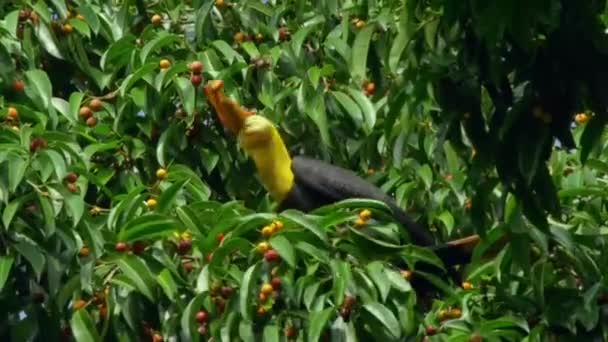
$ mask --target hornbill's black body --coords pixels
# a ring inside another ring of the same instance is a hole
[[[294,156],[291,168],[295,177],[293,189],[279,205],[279,211],[287,209],[296,209],[306,212],[343,200],[355,198],[363,198],[381,201],[390,208],[395,219],[407,230],[414,244],[430,247],[444,263],[447,266],[470,263],[471,255],[471,247],[463,242],[476,242],[476,239],[457,240],[464,244],[458,244],[452,242],[435,246],[432,236],[423,226],[411,219],[409,215],[397,205],[394,199],[376,186],[362,178],[352,171],[318,160],[303,156]]]

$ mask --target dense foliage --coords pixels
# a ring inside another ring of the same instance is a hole
[[[605,244],[608,146],[601,139],[605,122],[606,44],[604,2],[593,0],[476,1],[202,0],[182,1],[20,0],[0,4],[0,211],[0,339],[10,341],[43,340],[111,341],[162,340],[268,341],[367,340],[493,341],[602,340],[608,339],[608,255]],[[443,241],[477,232],[484,237],[473,262],[462,270],[466,282],[459,284],[418,271],[415,261],[438,262],[429,251],[408,244],[382,204],[365,200],[346,201],[305,214],[295,211],[272,213],[272,205],[255,176],[254,167],[216,120],[201,88],[210,79],[224,80],[227,94],[277,124],[292,153],[318,157],[359,172],[391,194]],[[481,258],[485,249],[505,235],[510,243],[492,259]],[[416,278],[425,279],[433,288],[413,288]],[[397,269],[395,261],[406,261],[410,269]]]

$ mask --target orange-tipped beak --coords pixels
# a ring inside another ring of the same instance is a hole
[[[235,135],[238,135],[244,124],[245,119],[249,116],[253,115],[253,113],[245,110],[240,106],[238,102],[225,96],[224,91],[224,82],[221,80],[211,80],[204,87],[204,91],[209,101],[214,108],[220,120],[221,124]]]

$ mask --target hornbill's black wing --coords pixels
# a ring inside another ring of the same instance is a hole
[[[360,177],[355,173],[349,170],[335,166],[325,162],[302,156],[295,156],[292,161],[292,170],[294,174],[296,184],[305,191],[307,191],[310,197],[317,197],[318,206],[351,198],[364,198],[377,200],[386,204],[393,212],[393,214],[397,219],[408,231],[411,236],[413,242],[418,245],[429,246],[434,244],[431,234],[422,226],[411,219],[396,203],[393,199],[376,186]]]
[[[436,246],[429,231],[409,217],[409,215],[397,205],[394,199],[389,196],[376,186],[360,177],[352,171],[338,167],[322,161],[302,156],[295,156],[292,161],[292,170],[294,174],[295,182],[293,190],[281,204],[281,209],[292,208],[304,211],[309,211],[324,205],[351,198],[364,198],[377,200],[386,204],[392,211],[395,218],[408,230],[413,242],[418,245],[429,246],[447,266],[468,263],[472,254],[472,249],[479,241],[479,237],[475,235]]]

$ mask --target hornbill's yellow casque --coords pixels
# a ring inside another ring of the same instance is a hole
[[[392,211],[394,216],[407,230],[414,244],[430,247],[447,267],[455,265],[469,263],[473,249],[480,240],[478,234],[436,246],[429,231],[413,220],[398,206],[394,200],[377,187],[350,171],[318,160],[302,156],[291,157],[275,126],[264,117],[245,110],[235,101],[226,97],[223,91],[223,80],[212,80],[204,88],[208,100],[215,109],[222,125],[238,137],[240,145],[253,160],[263,184],[273,199],[279,203],[279,210],[288,209],[296,209],[306,212],[324,205],[351,198],[364,198],[377,200],[385,203]]]

